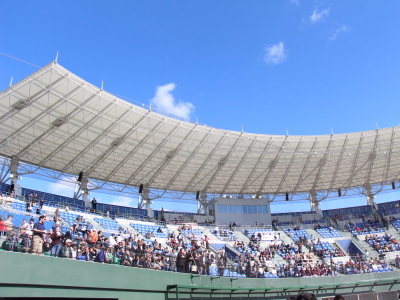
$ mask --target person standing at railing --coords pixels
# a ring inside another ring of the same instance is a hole
[[[11,204],[14,200],[14,195],[12,192],[6,199],[6,206],[11,207]]]
[[[97,208],[97,202],[96,198],[93,198],[91,202],[92,204],[92,208],[93,212],[96,212]]]
[[[5,205],[6,203],[6,198],[4,194],[2,193],[0,196],[0,205]]]
[[[12,224],[13,217],[12,215],[8,215],[8,217],[6,221],[4,221],[5,230],[7,233],[11,231],[13,227],[13,222]]]
[[[51,240],[52,240],[53,247],[51,249],[51,256],[53,256],[58,257],[61,249],[62,247],[61,239],[65,238],[64,237],[60,230],[60,227],[56,227],[54,232],[50,235]]]
[[[43,242],[44,236],[47,232],[45,228],[44,222],[46,221],[46,217],[44,216],[39,216],[39,221],[34,224],[33,229],[32,253],[33,254],[39,254],[39,255],[43,254],[42,252],[43,246]]]

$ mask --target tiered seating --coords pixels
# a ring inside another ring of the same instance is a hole
[[[400,219],[397,219],[391,222],[392,224],[396,229],[397,230],[399,231],[400,229]]]
[[[163,232],[162,233],[158,232],[157,232],[160,227],[161,226],[147,224],[133,223],[131,223],[130,226],[134,228],[144,236],[149,232],[153,235],[158,238],[168,238],[168,233],[169,235],[170,231],[168,228],[162,228]]]
[[[246,244],[244,244],[244,248],[242,247],[238,247],[237,250],[241,253],[245,253],[246,251],[253,254],[254,256],[256,253],[256,251],[254,251]]]
[[[286,255],[289,254],[290,257],[294,256],[297,252],[298,254],[298,247],[296,246],[295,245],[293,250],[292,248],[289,252],[285,252],[280,249],[282,248],[279,248],[277,252],[279,256],[280,255],[283,259],[286,259]]]
[[[317,249],[315,250],[320,250],[327,249],[331,254],[334,250],[334,249],[330,244],[329,242],[321,242],[321,244],[314,244],[314,247]],[[330,258],[330,255],[325,256],[328,258]]]
[[[378,204],[378,211],[383,215],[390,215],[399,214],[400,212],[399,201],[393,201],[391,202]]]
[[[325,220],[321,219],[319,220],[305,220],[304,219],[303,224],[312,224],[316,222],[321,223],[325,223]]]
[[[381,235],[383,236],[378,236],[368,240],[368,243],[376,250],[381,254],[386,252],[385,249],[388,245],[388,248],[389,252],[394,251],[399,251],[399,246],[396,240],[393,242],[391,237],[389,236],[385,236]]]
[[[365,265],[366,269],[362,271],[359,269],[355,267],[346,267],[344,263],[342,261],[338,261],[338,271],[341,273],[350,275],[353,274],[359,274],[363,272],[366,273],[377,273],[393,271],[393,269],[386,264],[385,265],[384,263],[382,267],[376,267],[374,268],[371,263],[364,262],[363,265]]]
[[[200,240],[202,236],[202,232],[198,229],[195,229],[197,228],[191,230],[185,229],[186,230],[181,230],[181,233],[185,236],[189,238],[192,238],[193,234],[194,235],[196,239]]]
[[[210,247],[211,246],[218,251],[222,249],[223,248],[225,248],[225,244],[222,244],[210,243]]]
[[[357,223],[356,222],[355,227],[351,228],[351,231],[355,236],[357,233],[356,227],[359,227],[361,230],[358,234],[363,235],[369,234],[384,233],[385,231],[380,224],[381,223],[372,223],[372,226],[376,226],[377,227],[376,229],[371,227],[369,223],[365,222],[361,223]]]
[[[227,230],[212,230],[212,233],[219,239],[223,241],[236,241],[237,239],[237,237],[231,231]]]
[[[284,232],[288,235],[296,242],[298,241],[299,237],[305,237],[307,239],[311,239],[311,238],[307,232],[302,228],[299,229],[301,230],[288,229],[284,229]]]
[[[342,235],[335,229],[331,229],[331,231],[328,227],[324,227],[320,229],[316,229],[317,232],[324,238],[341,237]]]
[[[269,235],[273,234],[273,233],[272,229],[250,229],[248,230],[247,231],[247,237],[249,238],[254,234],[257,238],[257,236],[260,232],[261,236],[265,235]],[[242,233],[245,234],[246,230],[242,230]]]
[[[11,207],[17,210],[24,211],[26,211],[26,203],[25,203],[21,201],[14,200],[11,204]],[[33,213],[36,213],[37,207],[37,205],[36,205],[32,208],[31,212]],[[40,214],[44,214],[44,210],[40,210]]]
[[[99,218],[95,218],[93,219],[108,231],[118,231],[118,230],[121,226],[119,223],[114,220]]]
[[[243,274],[240,274],[236,272],[231,272],[227,269],[224,269],[223,277],[234,277],[241,278],[245,278],[247,277]],[[210,275],[213,276],[219,276],[218,268],[216,267],[210,267]],[[265,277],[268,278],[276,278],[274,277]]]
[[[60,211],[60,217],[67,223],[71,226],[75,223],[75,221],[78,217],[78,215],[73,213]],[[85,223],[80,222],[80,224],[84,225]]]
[[[0,211],[0,215],[4,216],[3,217],[3,221],[5,221],[7,216],[10,215],[14,216],[13,217],[12,224],[13,222],[14,227],[18,227],[22,224],[22,220],[25,219],[26,219],[28,223],[31,217],[30,216],[14,213],[2,211]],[[53,228],[54,222],[50,221],[45,221],[44,225],[45,225],[46,230],[49,230]],[[38,217],[34,217],[34,222],[35,224],[38,220]]]

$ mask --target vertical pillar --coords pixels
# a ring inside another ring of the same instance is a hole
[[[19,184],[18,183],[18,172],[19,160],[18,156],[14,155],[13,155],[11,159],[9,168],[10,170],[10,178],[12,183],[14,183],[14,195],[17,196],[21,196],[22,192],[22,190]]]
[[[323,216],[322,211],[319,206],[320,205],[317,199],[317,195],[315,191],[311,191],[310,194],[310,205],[311,211],[312,211],[316,212],[319,217],[322,218]]]
[[[207,199],[207,195],[204,193],[202,193],[201,196],[201,202],[203,207],[204,213],[207,216],[209,216],[209,213]]]
[[[143,189],[143,200],[145,205],[145,209],[146,209],[148,213],[148,217],[152,218],[154,217],[154,213],[151,207],[151,202],[149,194],[149,188],[145,187]]]
[[[83,176],[80,183],[81,190],[82,196],[82,200],[84,201],[85,205],[85,207],[90,207],[90,202],[88,198],[88,187],[87,189],[88,182],[88,178],[85,176]]]
[[[371,186],[369,184],[365,185],[365,192],[367,205],[370,205],[373,209],[374,210],[378,210],[378,207],[375,201],[373,200],[376,199],[376,198],[372,192],[371,190]]]

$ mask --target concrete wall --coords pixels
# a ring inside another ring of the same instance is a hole
[[[397,279],[400,275],[400,271],[370,274],[315,278],[259,279],[240,279],[232,281],[228,278],[213,278],[209,276],[204,276],[191,278],[189,274],[176,273],[87,262],[75,261],[65,259],[9,252],[0,251],[0,297],[75,297],[124,299],[139,299],[143,300],[150,299],[166,299],[166,286],[175,284],[196,286],[198,285],[226,287],[263,287],[280,288],[261,297],[265,299],[286,299],[289,292],[283,293],[284,288],[292,290],[291,294],[296,294],[300,290],[312,286],[313,292],[321,295],[329,295],[335,293],[341,293],[396,290],[400,288],[400,283],[378,285],[380,284],[362,286],[367,282],[385,279],[392,280]],[[359,282],[359,287],[332,290],[324,289],[324,285],[339,285]],[[189,298],[190,294],[181,295],[181,298]],[[175,298],[173,292],[169,298]],[[199,296],[193,294],[194,298]]]

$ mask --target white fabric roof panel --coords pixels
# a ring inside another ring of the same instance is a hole
[[[313,190],[329,190],[398,180],[400,170],[399,127],[395,127],[364,132],[315,136],[279,136],[244,133],[222,130],[179,120],[130,103],[104,91],[86,82],[56,63],[51,63],[0,94],[0,154],[9,157],[17,155],[20,160],[37,166],[75,175],[83,171],[88,178],[138,187],[142,182],[155,189],[194,193],[198,191],[216,194],[265,194],[309,192]]]

